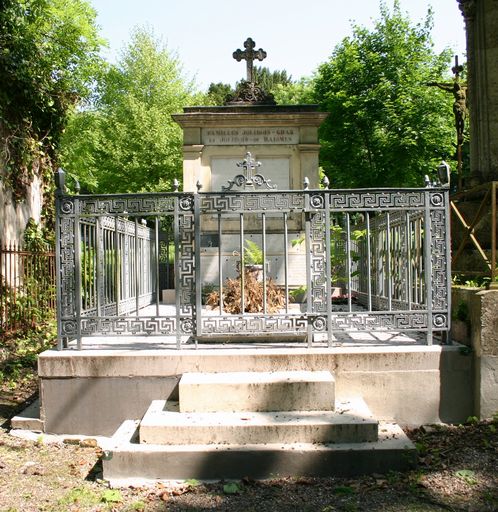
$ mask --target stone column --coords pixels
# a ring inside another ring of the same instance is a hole
[[[498,412],[498,290],[487,290],[476,293],[471,299],[471,336],[475,357],[474,403],[475,415],[481,419],[489,418]]]
[[[200,144],[196,145],[187,145],[183,147],[183,190],[187,192],[193,192],[197,191],[196,184],[198,180],[202,183],[204,183],[204,178],[201,174],[202,171],[201,164],[202,151],[204,146]]]
[[[470,117],[470,142],[471,186],[491,181],[498,180],[498,2],[494,0],[457,0],[465,21],[467,38],[468,94],[468,101]]]

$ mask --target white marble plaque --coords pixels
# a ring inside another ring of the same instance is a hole
[[[263,145],[282,144],[299,144],[299,127],[235,127],[233,128],[202,128],[202,143],[206,145],[249,145],[259,144]]]

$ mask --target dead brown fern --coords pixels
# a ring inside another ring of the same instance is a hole
[[[257,275],[254,271],[244,270],[244,313],[263,313],[263,303],[264,289],[263,282],[257,279]],[[240,276],[236,278],[230,278],[225,281],[223,288],[223,308],[225,312],[232,314],[241,314],[241,280]],[[285,306],[285,295],[283,290],[275,283],[273,279],[269,278],[266,281],[267,312],[272,313],[277,312]],[[213,309],[219,307],[219,291],[213,291],[206,297],[206,304]]]

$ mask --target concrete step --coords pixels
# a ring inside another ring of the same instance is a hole
[[[45,431],[44,430],[44,422],[40,418],[40,403],[38,398],[28,406],[21,412],[17,415],[11,418],[11,429],[29,430],[41,432]]]
[[[416,454],[414,445],[397,425],[388,423],[379,424],[379,441],[362,443],[315,444],[305,443],[253,445],[249,444],[209,445],[155,445],[138,443],[138,421],[128,420],[123,423],[114,436],[101,445],[104,451],[103,464],[104,478],[110,481],[112,485],[130,485],[134,483],[158,480],[197,478],[205,480],[250,477],[259,479],[292,476],[350,476],[373,473],[385,473],[391,470],[404,470],[414,465]]]
[[[216,373],[184,373],[180,379],[179,390],[180,412],[211,412],[282,411],[328,411],[333,410],[335,397],[335,379],[329,371],[278,371],[276,372],[238,372]]]
[[[347,443],[377,441],[378,422],[374,419],[364,401],[359,399],[338,403],[335,411],[238,412],[216,412],[188,413],[178,412],[178,404],[159,400],[153,401],[140,424],[139,435],[140,443],[169,445],[206,444],[241,444],[288,443]]]

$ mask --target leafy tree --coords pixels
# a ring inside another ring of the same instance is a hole
[[[3,158],[6,167],[4,176],[16,199],[21,201],[35,173],[44,177],[47,185],[51,181],[53,168],[57,159],[58,144],[69,114],[76,103],[89,95],[91,84],[98,72],[100,60],[98,55],[102,41],[98,36],[95,20],[95,12],[86,0],[1,0],[0,5],[0,130]]]
[[[216,106],[220,106],[224,105],[227,100],[234,95],[235,91],[230,84],[218,83],[210,83],[207,93],[207,103]]]
[[[133,34],[118,63],[108,67],[97,87],[97,98],[91,109],[77,113],[72,119],[64,138],[64,164],[68,171],[78,177],[86,190],[110,193],[164,190],[171,189],[173,179],[181,179],[182,159],[182,129],[171,119],[171,114],[181,112],[183,107],[198,100],[193,96],[193,85],[184,79],[179,61],[150,33],[139,28]]]
[[[313,83],[309,78],[303,78],[298,81],[286,84],[280,83],[276,85],[272,92],[273,92],[277,104],[285,105],[298,104],[310,104],[315,102],[314,94]]]
[[[259,67],[255,66],[253,70],[254,76],[254,80],[266,93],[274,93],[280,88],[291,87],[293,83],[290,77],[285,70],[279,71],[271,71],[266,67]],[[242,82],[237,82],[235,90],[231,85],[222,83],[211,83],[208,89],[207,96],[208,103],[214,105],[223,105],[232,98],[236,93],[236,89]]]
[[[334,187],[409,186],[421,186],[424,174],[430,174],[441,158],[447,158],[453,153],[452,142],[454,138],[450,96],[427,86],[427,82],[442,81],[451,56],[449,50],[438,55],[434,53],[431,42],[432,14],[430,9],[423,24],[412,25],[407,16],[400,11],[399,2],[395,0],[392,12],[381,2],[381,16],[371,31],[355,25],[352,37],[345,38],[335,49],[329,61],[320,66],[314,83],[315,97],[324,109],[331,113],[320,131],[322,148],[321,162]]]
[[[287,74],[286,70],[281,70],[271,71],[266,67],[261,67],[255,66],[253,69],[253,73],[254,81],[264,89],[267,93],[273,93],[275,89],[278,85],[288,85],[292,83],[292,77]]]

